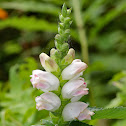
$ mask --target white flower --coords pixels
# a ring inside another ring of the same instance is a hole
[[[64,80],[68,80],[77,78],[82,75],[84,70],[87,68],[87,64],[83,62],[79,59],[75,59],[74,61],[73,59],[73,62],[63,70],[61,76],[62,74],[62,79]]]
[[[70,99],[70,97],[72,102],[78,101],[82,96],[89,94],[88,93],[88,88],[86,88],[87,86],[87,84],[85,83],[83,78],[79,78],[75,80],[71,80],[69,81],[63,86],[62,91],[62,97],[66,99]]]
[[[63,110],[62,114],[64,121],[70,121],[78,119],[79,120],[91,120],[91,116],[95,114],[95,113],[88,110],[87,107],[89,105],[83,102],[75,102],[67,104]]]
[[[56,62],[50,57],[46,54],[44,53],[42,53],[39,55],[41,64],[46,71],[49,72],[54,72],[59,70],[59,68]]]
[[[36,104],[36,109],[41,110],[45,109],[44,110],[54,111],[58,109],[60,107],[61,103],[60,98],[55,94],[51,92],[46,92],[48,93],[43,93],[42,95],[38,96],[35,98]]]
[[[51,73],[40,70],[33,70],[32,75],[29,77],[32,77],[31,80],[30,80],[33,86],[33,88],[41,89],[42,91],[46,92],[56,90],[58,90],[59,85],[59,81],[57,77],[52,74]]]

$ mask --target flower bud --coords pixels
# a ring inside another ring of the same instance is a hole
[[[67,41],[70,35],[70,29],[66,29],[63,34],[62,37],[63,35],[63,41]]]
[[[67,65],[71,63],[74,59],[75,55],[75,51],[72,47],[71,50],[70,48],[67,54],[63,59],[61,62],[61,64]]]
[[[57,50],[54,48],[53,47],[50,51],[50,56],[53,56]]]
[[[56,62],[46,54],[44,53],[42,53],[38,56],[40,57],[40,61],[42,65],[47,72],[53,72],[58,71],[59,68]]]
[[[60,14],[59,17],[60,21],[63,22],[64,22],[64,18],[62,14]]]
[[[62,114],[64,121],[69,121],[76,120],[77,119],[81,121],[82,120],[91,120],[91,116],[94,115],[94,112],[89,111],[87,108],[88,104],[87,104],[83,102],[75,102],[67,104],[63,110]]]
[[[66,17],[65,19],[64,17],[64,23],[66,24],[70,22],[71,20],[71,18],[70,17]]]
[[[55,94],[51,92],[46,92],[48,93],[43,93],[42,95],[38,96],[35,98],[36,104],[36,109],[41,110],[45,109],[44,110],[54,111],[58,109],[60,107],[61,103],[60,98]]]
[[[56,34],[55,39],[56,41],[61,42],[61,38],[60,34]]]
[[[51,73],[39,70],[33,70],[32,75],[29,77],[32,77],[31,80],[30,80],[33,86],[33,88],[41,89],[42,91],[46,92],[56,90],[58,90],[59,85],[59,81],[58,78]]]
[[[71,13],[72,8],[68,9],[67,10],[67,15],[70,15]]]
[[[70,34],[70,29],[66,29],[65,32],[65,34]]]
[[[71,80],[66,83],[63,87],[62,90],[62,97],[65,99],[71,99],[72,102],[78,101],[81,97],[88,94],[88,88],[86,88],[87,84],[85,83],[83,78],[79,78],[76,80]]]
[[[58,32],[59,34],[63,34],[64,31],[62,30],[60,26],[58,26]]]
[[[68,43],[64,43],[62,46],[61,51],[63,52],[67,52],[69,49],[69,44]]]
[[[62,13],[65,18],[67,15],[67,8],[64,2],[62,9]]]
[[[60,28],[63,29],[64,27],[64,23],[59,23]]]
[[[71,55],[74,60],[75,54],[75,50],[72,48],[70,48],[68,52],[68,55]]]
[[[77,78],[83,74],[83,71],[85,71],[87,67],[88,67],[86,63],[82,62],[80,59],[77,59],[73,60],[73,62],[63,70],[61,76],[62,74],[62,79],[64,80],[68,80]]]

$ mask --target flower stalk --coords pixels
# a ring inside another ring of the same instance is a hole
[[[74,11],[74,15],[77,27],[80,40],[81,47],[82,57],[84,61],[84,62],[88,64],[89,63],[88,54],[88,45],[87,40],[86,33],[83,22],[82,18],[81,14],[82,16],[81,12],[80,7],[81,9],[80,5],[80,1],[78,0],[72,0],[73,9]]]

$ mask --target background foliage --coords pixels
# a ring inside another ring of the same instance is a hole
[[[29,126],[33,124],[40,124],[40,119],[49,117],[47,111],[40,112],[36,111],[34,98],[42,92],[34,89],[33,89],[29,80],[30,79],[29,75],[30,75],[33,69],[44,69],[40,66],[38,55],[42,52],[49,54],[49,50],[54,46],[54,37],[57,32],[58,16],[60,12],[62,4],[65,2],[69,8],[73,6],[71,0],[25,0],[1,0],[0,3],[0,63],[0,123],[1,126]],[[87,0],[80,0],[81,4],[81,11],[84,27],[86,34],[88,43],[89,55],[89,65],[88,69],[84,73],[84,77],[86,80],[90,89],[89,97],[86,96],[81,99],[88,102],[90,102],[90,107],[105,107],[103,108],[111,107],[126,106],[126,70],[125,72],[126,66],[126,23],[126,0],[95,0],[91,1]],[[116,120],[110,115],[110,120],[97,120],[105,118],[101,111],[97,110],[96,115],[93,116],[93,120],[90,122],[84,122],[91,125],[104,126],[126,126],[126,121],[125,114],[126,110],[123,110],[124,113],[121,112],[120,107],[117,113],[113,113],[114,115],[122,113],[123,120]],[[71,16],[73,21],[71,28],[71,37],[68,43],[76,50],[76,58],[84,59],[81,54],[81,44],[79,39],[78,30],[79,29],[76,24],[74,16],[73,11]],[[113,109],[109,110],[102,110],[109,113],[114,111]],[[77,121],[73,124],[76,125]],[[102,116],[103,118],[97,118]],[[80,123],[79,125],[85,125]]]

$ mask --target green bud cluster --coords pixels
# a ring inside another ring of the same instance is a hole
[[[64,56],[66,56],[69,50],[69,46],[67,42],[70,35],[70,26],[72,22],[70,17],[69,17],[71,13],[71,9],[67,9],[66,5],[64,3],[62,9],[60,16],[59,14],[59,16],[60,22],[58,26],[58,34],[56,34],[55,39],[55,45],[57,50],[51,52],[54,52],[56,59],[57,57],[60,61]],[[59,64],[57,60],[56,62]],[[53,58],[55,59],[54,56]]]

